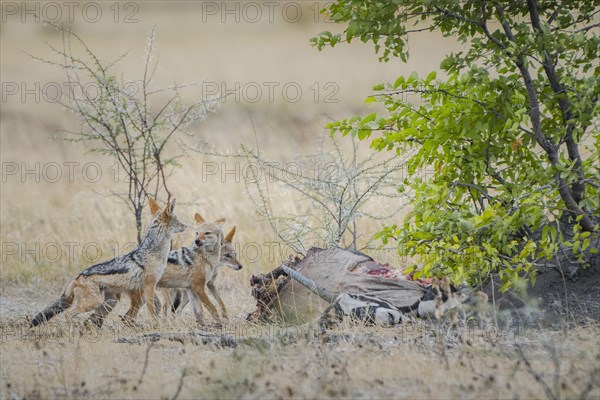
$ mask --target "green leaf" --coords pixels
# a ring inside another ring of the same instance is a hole
[[[404,76],[399,76],[396,80],[393,85],[393,88],[396,89],[405,82],[405,80]]]
[[[407,78],[406,83],[410,83],[409,84],[417,80],[418,78],[418,77],[417,73],[413,71],[410,75],[408,79]]]
[[[378,113],[374,112],[370,114],[369,114],[363,118],[360,122],[360,125],[363,126],[376,119]]]
[[[589,238],[585,238],[587,239],[584,239],[582,244],[581,246],[581,250],[582,252],[586,250],[589,246],[590,242]]]
[[[434,70],[427,75],[427,76],[425,80],[425,84],[429,84],[430,82],[436,78],[437,74]]]
[[[357,133],[358,139],[362,141],[363,140],[370,136],[371,132],[371,130],[367,129],[359,129]]]

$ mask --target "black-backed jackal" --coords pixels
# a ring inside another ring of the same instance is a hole
[[[79,274],[67,287],[61,297],[53,302],[33,318],[31,325],[36,326],[64,311],[71,328],[73,328],[72,319],[78,314],[95,309],[103,304],[105,297],[116,297],[123,293],[127,293],[133,299],[145,299],[150,315],[156,318],[157,312],[154,307],[154,294],[157,283],[162,276],[165,269],[170,247],[171,236],[175,233],[182,232],[186,227],[174,214],[175,198],[161,211],[159,206],[153,199],[149,199],[150,208],[153,218],[149,225],[145,236],[140,245],[134,251],[105,262],[91,266]]]
[[[242,269],[242,265],[237,261],[235,247],[232,242],[235,231],[235,226],[223,240],[222,226],[225,221],[224,217],[211,223],[205,221],[197,212],[195,216],[196,226],[196,236],[194,242],[189,246],[168,252],[166,269],[157,284],[157,288],[162,288],[165,314],[171,306],[171,289],[185,289],[188,297],[192,299],[196,320],[199,324],[203,324],[200,302],[206,306],[218,322],[220,321],[216,308],[208,298],[206,288],[210,291],[220,306],[223,317],[227,318],[226,308],[216,288],[215,283],[219,267],[224,265],[236,270]],[[96,325],[101,326],[107,314],[114,308],[120,297],[109,293],[103,305],[97,308],[95,313],[90,317],[90,321]],[[131,305],[125,316],[126,321],[134,320],[145,299],[139,298],[131,298]]]
[[[196,320],[199,324],[203,323],[201,304],[205,306],[217,322],[221,322],[217,309],[210,300],[205,289],[208,289],[220,307],[222,317],[227,319],[228,315],[225,305],[217,289],[216,282],[220,267],[225,266],[238,271],[243,267],[237,259],[236,249],[233,240],[236,230],[234,226],[222,241],[221,245],[209,243],[202,244],[197,239],[191,247],[184,247],[176,251],[172,251],[169,256],[167,268],[157,286],[161,288],[176,289],[186,289],[187,297],[192,304]],[[165,314],[171,307],[171,295],[166,295],[164,308]],[[179,305],[184,308],[185,303]],[[204,221],[200,218],[197,222]]]

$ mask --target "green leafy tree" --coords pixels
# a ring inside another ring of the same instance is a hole
[[[414,194],[413,211],[401,226],[392,225],[378,235],[385,243],[391,238],[398,240],[401,255],[420,256],[419,274],[450,274],[455,280],[481,284],[494,272],[500,272],[505,288],[522,277],[534,278],[536,264],[568,249],[583,263],[597,242],[600,175],[599,157],[600,147],[599,119],[600,67],[598,62],[600,1],[548,1],[366,0],[337,0],[322,11],[332,20],[346,25],[343,33],[324,32],[310,41],[319,49],[354,40],[373,43],[381,62],[397,56],[406,63],[409,56],[408,39],[419,31],[437,31],[464,44],[464,51],[447,54],[439,66],[446,76],[442,81],[433,70],[424,77],[415,74],[401,76],[393,83],[377,85],[367,102],[381,102],[387,111],[333,122],[328,125],[330,132],[355,135],[362,141],[370,137],[372,148],[405,154],[409,150],[418,150],[410,158],[407,178],[402,187]],[[570,232],[561,232],[561,224],[552,221],[570,222]],[[422,178],[422,170],[433,170],[430,178]]]

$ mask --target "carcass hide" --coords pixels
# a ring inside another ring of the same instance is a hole
[[[303,259],[298,258],[286,262],[287,266],[302,273],[322,287],[338,293],[368,294],[387,301],[397,307],[406,307],[415,304],[426,292],[425,285],[409,279],[397,270],[375,262],[372,258],[362,253],[336,248],[325,249],[311,248]],[[251,282],[254,296],[257,300],[257,310],[247,317],[251,320],[276,321],[291,324],[311,322],[318,318],[328,305],[326,302],[297,282],[287,277],[280,266],[269,273],[252,277]]]

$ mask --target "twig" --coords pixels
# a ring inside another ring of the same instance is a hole
[[[142,335],[143,336],[135,338],[127,337],[122,337],[113,341],[117,343],[138,344],[146,342],[156,342],[163,339],[183,343],[189,342],[190,341],[195,344],[212,344],[221,347],[236,347],[238,343],[233,337],[227,335],[215,334],[203,331],[197,331],[195,332],[151,333]]]
[[[186,375],[187,371],[187,367],[184,367],[181,375],[177,389],[174,395],[171,399],[172,400],[176,400],[178,397],[180,393],[183,386],[184,379]]]
[[[145,354],[145,359],[142,372],[140,377],[138,381],[138,387],[142,382],[144,377],[147,369],[149,357],[149,354],[152,347],[154,346],[155,342],[150,342],[148,346],[147,347]]]
[[[558,400],[557,396],[553,392],[546,382],[544,380],[533,368],[531,364],[525,355],[520,344],[516,344],[516,347],[519,353],[519,354],[525,365],[529,374],[542,386],[548,397],[554,400]]]

